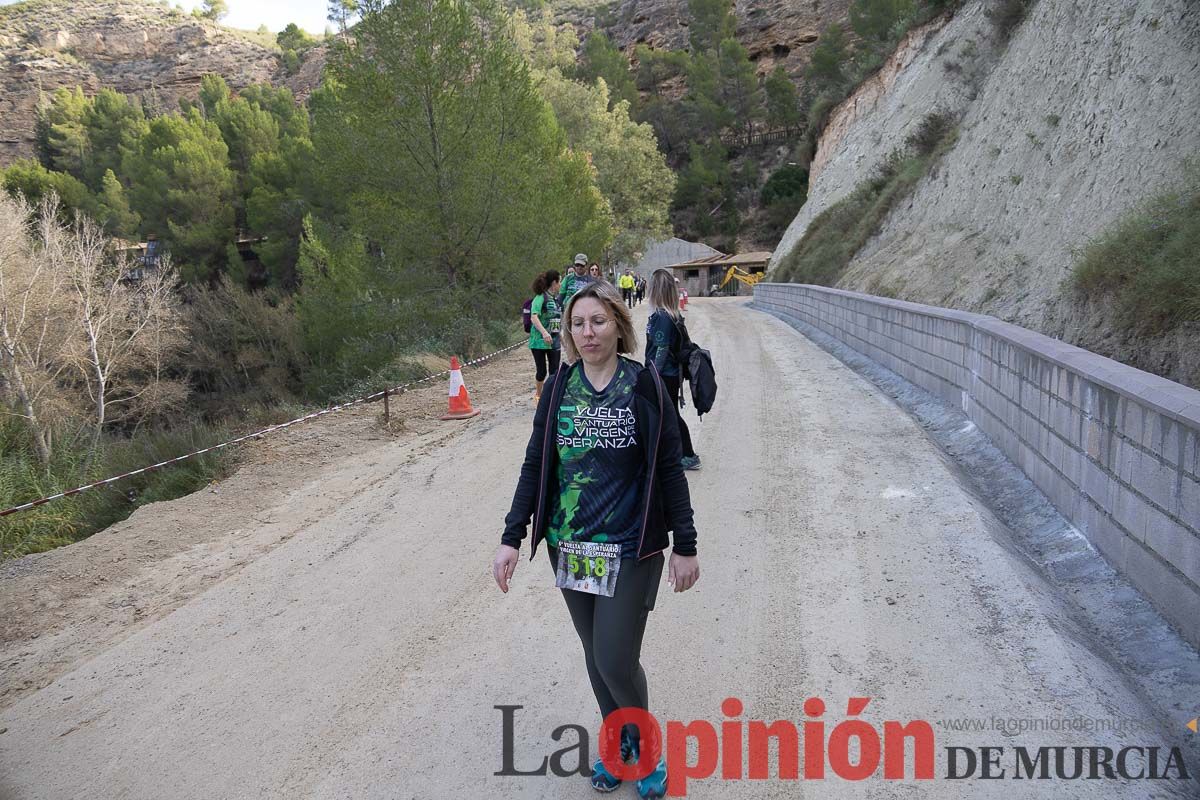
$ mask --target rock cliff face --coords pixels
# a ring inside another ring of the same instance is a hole
[[[799,76],[821,31],[832,22],[846,20],[851,0],[734,0],[738,39],[746,48],[760,75],[769,72],[781,62],[793,76]],[[602,20],[604,30],[616,44],[631,55],[635,44],[644,43],[656,49],[686,49],[688,44],[689,13],[686,0],[618,0],[606,6],[609,10]],[[556,7],[556,17],[577,26],[582,40],[593,28],[596,9],[603,3],[586,3]]]
[[[0,8],[0,166],[32,154],[35,111],[40,91],[50,92],[59,87],[82,86],[89,95],[105,87],[142,96],[144,102],[164,108],[176,107],[180,97],[196,98],[203,73],[221,74],[235,88],[266,81],[286,84],[303,95],[310,91],[316,80],[304,68],[294,80],[284,75],[277,47],[272,46],[270,37],[232,30],[147,0],[114,0],[83,2],[64,0],[39,0]]]
[[[775,250],[777,260],[793,248],[816,215],[853,190],[935,109],[960,117],[958,140],[905,202],[891,212],[878,234],[859,252],[838,285],[867,292],[883,287],[903,299],[991,314],[1194,386],[1200,382],[1200,325],[1151,341],[1123,334],[1107,307],[1084,306],[1067,286],[1075,252],[1115,220],[1176,179],[1185,160],[1200,153],[1200,8],[1186,0],[1039,0],[1006,46],[997,40],[987,1],[968,3],[952,18],[911,33],[881,73],[837,109],[818,149],[808,201]]]
[[[89,95],[105,87],[143,96],[143,101],[161,108],[176,108],[179,98],[195,99],[203,73],[221,74],[235,89],[264,80],[289,86],[302,99],[318,84],[325,54],[323,47],[310,51],[296,76],[285,75],[273,37],[232,30],[149,0],[32,0],[12,6],[0,7],[0,167],[32,154],[35,112],[40,92],[81,85]],[[782,62],[793,76],[800,76],[821,30],[832,21],[845,21],[850,0],[736,0],[737,34],[762,75]],[[604,16],[604,30],[629,54],[638,42],[658,48],[686,48],[688,36],[687,0],[578,0],[554,5],[556,18],[577,27],[581,40],[593,28],[598,9]]]

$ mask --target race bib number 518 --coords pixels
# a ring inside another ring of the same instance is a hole
[[[619,544],[611,543],[561,541],[558,547],[558,558],[556,576],[556,587],[609,597],[613,596],[621,562],[621,548]]]

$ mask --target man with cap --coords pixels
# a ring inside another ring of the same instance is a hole
[[[575,256],[572,270],[568,270],[561,283],[558,308],[565,310],[566,304],[575,293],[594,280],[588,273],[588,260],[586,254],[580,253]]]

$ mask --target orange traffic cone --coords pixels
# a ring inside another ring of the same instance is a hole
[[[461,374],[461,370],[457,357],[452,356],[450,366],[449,395],[449,405],[448,412],[440,418],[443,420],[464,419],[478,415],[480,411],[472,408],[466,386]]]

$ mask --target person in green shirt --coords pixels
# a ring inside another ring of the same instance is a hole
[[[535,402],[540,399],[544,382],[548,374],[553,374],[558,371],[560,356],[559,334],[561,322],[561,313],[555,297],[560,287],[560,277],[556,269],[537,275],[531,287],[534,295],[530,308],[530,316],[531,326],[529,344],[535,363],[535,375],[536,385]]]
[[[565,309],[572,296],[593,280],[589,272],[586,254],[580,253],[575,256],[573,267],[568,269],[562,281],[561,290],[558,297],[558,305],[559,309]]]

